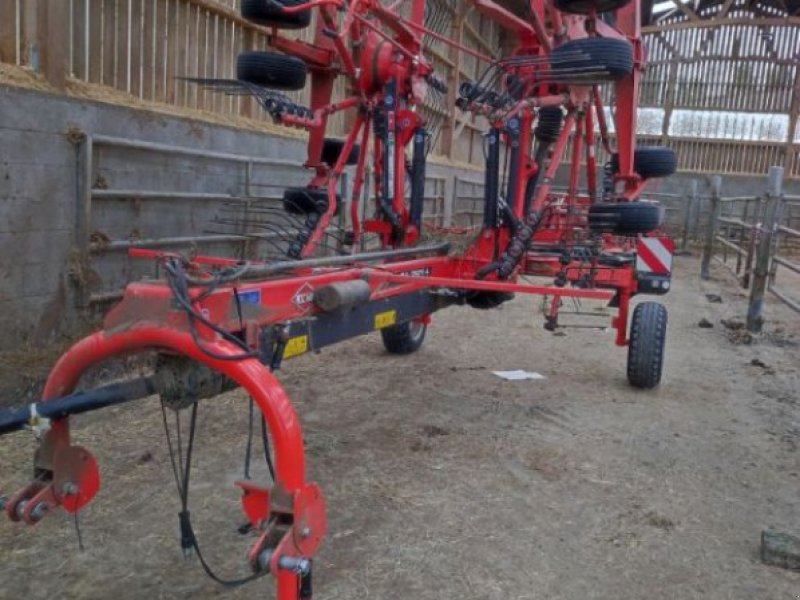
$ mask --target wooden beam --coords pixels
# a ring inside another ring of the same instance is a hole
[[[458,47],[451,46],[449,50],[452,66],[449,70],[447,83],[448,87],[447,104],[450,111],[443,126],[441,148],[442,154],[450,159],[454,159],[454,151],[458,136],[456,129],[456,123],[457,119],[455,103],[461,82],[462,60],[462,54]],[[451,25],[451,35],[459,44],[463,43],[464,31],[464,24],[471,8],[465,3],[459,3],[458,8]]]
[[[61,0],[39,0],[37,15],[37,41],[40,60],[40,70],[47,81],[57,89],[64,89],[70,68],[69,61],[69,29],[65,25],[69,20],[69,4]]]
[[[679,0],[673,0],[673,2],[680,11],[685,15],[686,15],[690,22],[696,22],[701,21],[699,17],[690,7]]]
[[[787,173],[793,173],[795,147],[794,143],[800,117],[800,65],[795,69],[795,76],[792,91],[791,103],[789,113],[789,122],[786,145],[785,160],[785,168]]]
[[[720,19],[702,19],[698,21],[683,21],[649,26],[641,28],[643,33],[654,33],[662,31],[670,31],[690,29],[696,28],[701,29],[719,27],[723,25],[745,25],[775,27],[796,27],[800,26],[800,17],[794,16],[786,17],[765,17],[761,18],[743,17],[735,17]]]
[[[672,58],[676,58],[683,59],[683,54],[673,45],[669,41],[663,33],[664,32],[656,32],[655,36],[667,49],[672,55]]]
[[[767,63],[771,65],[776,65],[793,67],[798,64],[798,59],[777,59],[766,56],[751,56],[747,57],[737,56],[736,61],[740,63],[750,63],[754,64],[763,63]],[[731,56],[727,54],[708,54],[706,55],[682,58],[678,57],[682,63],[687,64],[709,61],[731,61]],[[659,60],[648,61],[648,66],[655,66],[668,64],[672,62],[672,58],[671,59]]]
[[[673,60],[670,64],[669,68],[667,86],[665,91],[664,106],[664,119],[662,125],[662,142],[666,145],[668,140],[670,124],[675,103],[676,87],[679,63],[677,60]]]
[[[736,0],[725,0],[725,2],[722,6],[719,12],[713,17],[718,20],[721,20],[725,18],[732,7],[735,1]]]
[[[17,26],[18,20],[16,0],[3,0],[0,4],[0,62],[16,64],[19,51],[19,41],[17,38]]]

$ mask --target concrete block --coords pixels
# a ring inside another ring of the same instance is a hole
[[[800,571],[800,537],[799,537],[769,529],[762,531],[761,542],[761,558],[764,563],[783,568]]]

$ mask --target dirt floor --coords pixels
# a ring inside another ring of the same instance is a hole
[[[295,401],[304,427],[311,475],[327,494],[330,532],[316,564],[316,599],[455,599],[799,599],[800,575],[759,563],[759,536],[765,526],[800,533],[800,318],[770,301],[766,334],[751,340],[731,323],[745,313],[745,297],[720,270],[711,282],[700,282],[695,258],[680,258],[674,291],[664,299],[671,310],[665,381],[655,392],[630,389],[625,380],[625,351],[612,346],[612,333],[577,329],[555,336],[542,329],[536,301],[523,297],[489,314],[456,307],[437,315],[423,350],[406,358],[386,356],[378,336],[362,338],[287,364],[281,377]],[[65,514],[52,515],[34,529],[0,521],[0,597],[127,598],[272,597],[269,580],[230,592],[207,580],[196,561],[183,561],[177,541],[177,498],[155,399],[78,418],[74,437],[95,451],[103,469],[104,488],[80,519],[86,550],[79,552],[72,522]],[[231,482],[240,477],[247,417],[245,396],[237,391],[202,404],[192,497],[193,514],[206,557],[228,576],[246,573],[245,554],[254,538],[236,532],[243,520]],[[33,443],[28,433],[0,439],[0,476],[7,491],[25,482]],[[530,369],[546,375],[543,381],[504,382],[490,373],[494,369]],[[722,303],[710,302],[705,294],[720,294]],[[701,318],[714,327],[698,328]]]

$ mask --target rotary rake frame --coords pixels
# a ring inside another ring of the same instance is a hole
[[[301,423],[288,395],[273,373],[284,360],[380,329],[389,352],[406,353],[419,349],[432,313],[457,303],[490,309],[520,292],[551,298],[545,326],[555,328],[564,298],[602,300],[619,309],[612,322],[618,346],[629,345],[628,304],[636,293],[662,293],[668,288],[669,272],[642,271],[637,251],[649,242],[669,244],[652,223],[621,232],[619,218],[626,210],[592,211],[592,205],[630,205],[650,218],[653,212],[637,200],[646,182],[636,165],[634,133],[639,80],[645,61],[640,39],[638,1],[611,5],[614,27],[597,15],[602,3],[559,0],[558,6],[576,9],[572,14],[534,0],[524,20],[488,0],[472,0],[475,8],[517,35],[520,44],[514,56],[497,62],[461,46],[487,62],[487,77],[460,89],[459,108],[488,117],[485,222],[467,251],[454,255],[446,244],[420,245],[428,135],[420,110],[428,88],[446,89],[424,56],[423,35],[459,45],[424,26],[425,1],[413,0],[408,19],[374,0],[314,0],[310,3],[263,1],[264,9],[284,20],[314,9],[319,16],[313,44],[284,38],[274,25],[270,45],[286,54],[302,58],[312,71],[311,107],[297,107],[285,96],[245,82],[195,81],[228,92],[253,94],[279,123],[309,131],[307,167],[314,173],[307,189],[328,198],[307,211],[306,227],[283,262],[239,262],[217,257],[185,256],[133,249],[132,256],[156,261],[163,267],[164,279],[129,284],[122,300],[106,317],[103,329],[79,342],[64,354],[49,375],[40,403],[0,413],[0,434],[31,428],[40,442],[34,458],[35,476],[30,484],[1,501],[8,518],[34,525],[59,506],[74,514],[91,501],[100,487],[99,469],[89,450],[71,443],[69,416],[158,393],[184,409],[232,387],[243,387],[263,415],[276,454],[273,486],[241,482],[243,510],[259,537],[247,556],[254,573],[275,576],[278,600],[311,599],[311,562],[327,531],[324,499],[318,485],[307,481]],[[154,351],[160,358],[153,377],[74,394],[81,376],[94,365],[118,355]],[[341,256],[315,257],[319,244],[338,209],[337,187],[352,152],[361,143],[350,204],[351,252]],[[608,152],[612,151],[598,84],[611,80],[616,89],[617,157],[601,196],[595,176],[595,123]],[[565,45],[588,38],[614,40],[630,46],[631,67],[620,76],[617,65],[584,67],[586,46],[563,50]],[[351,129],[334,164],[322,161],[328,117],[345,109],[354,112]],[[635,320],[636,339],[629,352],[629,378],[634,349],[654,365],[652,350],[663,351],[663,329]],[[370,153],[375,170],[374,217],[361,224],[359,207]],[[551,186],[570,140],[573,144],[568,192],[556,195]],[[338,76],[347,77],[353,94],[333,103],[333,83]],[[379,235],[380,251],[355,252],[365,231]],[[581,153],[586,149],[587,193],[578,190]],[[191,527],[181,520],[184,550],[196,543]],[[500,184],[501,146],[507,147],[505,192]],[[659,382],[633,375],[634,386],[651,387]],[[523,275],[547,276],[553,283],[531,284]],[[547,108],[558,125],[542,129]]]

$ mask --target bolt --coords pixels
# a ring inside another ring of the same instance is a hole
[[[271,549],[266,549],[260,553],[258,557],[258,571],[269,571],[272,554],[273,553]]]
[[[70,482],[65,482],[62,487],[62,494],[65,496],[72,496],[78,494],[78,487],[74,483]]]
[[[311,535],[311,531],[310,527],[305,526],[301,531],[301,536],[303,539],[307,539]]]
[[[278,563],[279,568],[290,571],[303,576],[307,575],[311,569],[311,561],[307,558],[300,557],[299,558],[283,556],[279,558]]]
[[[48,504],[40,501],[33,509],[30,514],[30,518],[34,521],[37,521],[44,517],[49,508]],[[29,502],[28,500],[21,500],[16,507],[16,511],[18,518],[22,518],[25,510]]]
[[[39,502],[33,509],[30,514],[31,519],[35,521],[39,521],[40,519],[44,517],[49,508],[47,504],[43,502]]]

